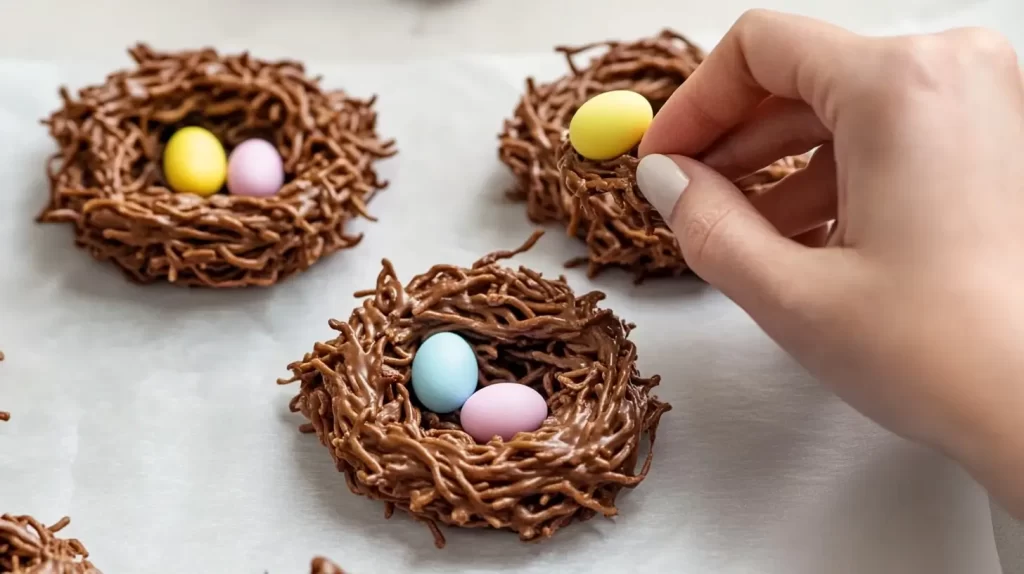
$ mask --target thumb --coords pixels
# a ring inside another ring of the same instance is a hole
[[[688,266],[698,275],[741,306],[759,322],[774,316],[802,298],[792,290],[805,283],[811,257],[810,249],[784,237],[760,214],[732,182],[704,164],[686,157],[651,154],[639,161],[636,176],[640,190],[662,216],[676,237]]]

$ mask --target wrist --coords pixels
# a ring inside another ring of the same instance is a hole
[[[1024,303],[1014,290],[1001,287],[1020,283],[1006,280],[1001,274],[996,281],[982,268],[947,286],[950,297],[928,302],[944,310],[938,324],[929,324],[931,335],[923,334],[928,352],[916,356],[914,371],[926,381],[922,397],[930,395],[930,424],[925,427],[927,440],[958,462],[1014,516],[1024,519],[1024,354],[1019,353],[1018,342],[1024,334]]]
[[[950,440],[945,441],[942,451],[958,462],[1015,518],[1024,519],[1024,416],[983,416],[961,422]],[[1021,411],[1014,408],[1006,410]]]

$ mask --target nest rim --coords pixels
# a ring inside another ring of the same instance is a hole
[[[531,542],[550,538],[561,527],[599,515],[616,516],[615,498],[621,490],[639,486],[652,467],[658,423],[671,406],[650,393],[660,382],[660,375],[642,378],[636,366],[637,346],[627,338],[634,327],[596,304],[605,297],[599,290],[576,296],[563,277],[549,279],[519,266],[527,280],[556,285],[572,300],[564,302],[588,316],[575,336],[555,316],[544,316],[551,331],[522,344],[532,354],[538,344],[553,349],[561,344],[585,346],[591,338],[605,337],[613,351],[587,367],[580,367],[590,354],[558,354],[562,370],[546,370],[541,381],[528,369],[525,375],[512,379],[492,371],[502,353],[515,353],[517,338],[472,331],[461,319],[443,318],[444,298],[433,301],[412,286],[437,271],[474,271],[479,279],[504,269],[498,262],[528,250],[541,235],[538,231],[520,249],[491,253],[467,268],[438,264],[403,287],[386,259],[376,289],[358,292],[356,296],[392,298],[396,300],[429,299],[426,305],[414,303],[375,317],[390,326],[425,320],[408,340],[392,331],[358,343],[365,354],[379,353],[371,364],[391,373],[392,396],[361,399],[374,407],[350,412],[339,404],[352,401],[352,387],[328,390],[324,377],[365,370],[353,365],[352,343],[375,311],[365,302],[354,310],[348,322],[331,320],[330,325],[340,336],[314,346],[314,352],[289,365],[291,378],[278,380],[279,384],[302,383],[289,408],[306,416],[303,432],[315,432],[331,454],[353,493],[384,502],[387,518],[397,507],[429,526],[439,549],[446,543],[437,523],[466,528],[486,528],[518,532],[520,540]],[[548,415],[538,430],[517,433],[509,442],[497,437],[479,444],[458,424],[458,412],[443,416],[424,410],[414,398],[408,372],[397,372],[410,362],[419,343],[436,332],[460,333],[475,349],[481,374],[478,389],[497,382],[515,382],[535,387],[548,404]],[[422,458],[429,449],[433,462],[408,462],[409,466],[421,465],[411,480],[416,487],[399,486],[396,457],[415,450]],[[397,340],[413,350],[388,358],[388,345]],[[485,462],[508,465],[509,475],[495,475]],[[530,487],[522,476],[532,474],[538,485]],[[524,353],[513,358],[532,368]],[[597,421],[603,416],[615,421],[604,426]],[[377,456],[379,464],[366,458],[367,452]],[[445,474],[458,467],[458,479]],[[570,422],[588,416],[588,424]],[[598,449],[597,442],[607,439],[608,444]]]
[[[643,194],[636,182],[636,171],[640,162],[635,149],[611,160],[598,161],[586,159],[573,148],[567,137],[563,137],[556,155],[556,163],[563,179],[562,183],[572,206],[567,224],[567,232],[572,235],[586,234],[589,242],[595,223],[604,220],[610,225],[619,225],[629,230],[631,239],[648,250],[650,258],[645,261],[631,263],[615,260],[616,254],[590,254],[592,263],[604,265],[618,265],[634,271],[639,282],[648,277],[679,275],[689,270],[676,237],[663,217]],[[809,155],[784,157],[765,167],[737,179],[734,182],[747,198],[757,197],[790,175],[806,167]]]
[[[60,148],[46,163],[51,195],[36,219],[42,223],[71,223],[75,229],[75,243],[100,260],[113,260],[134,283],[149,283],[161,280],[187,286],[218,287],[269,286],[306,269],[328,254],[360,244],[364,234],[346,231],[355,218],[376,221],[366,204],[389,184],[374,170],[374,162],[396,155],[395,141],[377,136],[376,95],[361,100],[341,90],[322,88],[320,76],[309,77],[303,64],[292,60],[261,60],[245,52],[224,54],[210,47],[177,51],[157,51],[141,42],[128,50],[134,65],[109,73],[103,82],[78,88],[74,96],[67,86],[60,87],[61,106],[41,121]],[[230,194],[225,187],[208,196],[173,191],[163,174],[162,153],[170,134],[190,125],[212,130],[228,153],[245,139],[264,139],[279,149],[286,178],[275,195],[259,197]],[[90,130],[110,133],[104,136],[82,135]]]

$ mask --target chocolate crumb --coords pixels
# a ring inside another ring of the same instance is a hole
[[[323,557],[315,557],[311,564],[311,574],[345,574],[345,571],[333,562]]]
[[[30,516],[17,516],[6,514],[0,516],[0,574],[102,574],[87,559],[89,554],[84,545],[76,539],[61,539],[55,535],[70,523],[70,519],[66,516],[52,526],[47,527]]]
[[[375,161],[396,154],[394,142],[381,140],[376,133],[375,98],[357,100],[340,91],[323,91],[317,78],[307,78],[303,65],[290,61],[267,62],[244,54],[222,56],[212,49],[164,53],[140,44],[128,50],[137,67],[113,73],[100,85],[86,87],[73,96],[65,86],[59,91],[64,106],[43,122],[60,149],[47,164],[51,195],[39,221],[73,224],[77,243],[97,259],[114,263],[132,280],[142,283],[164,280],[179,285],[223,288],[270,285],[308,268],[325,255],[357,245],[363,236],[346,232],[347,222],[359,216],[373,221],[366,204],[387,185],[372,168]],[[274,143],[283,157],[286,180],[281,190],[272,197],[248,197],[219,193],[207,198],[170,191],[161,170],[163,146],[176,129],[197,124],[213,132],[229,150],[249,138],[263,138]]]
[[[528,218],[537,223],[559,222],[566,226],[568,233],[585,241],[588,255],[567,262],[567,266],[586,264],[591,277],[610,267],[621,267],[632,273],[638,281],[648,277],[683,274],[687,269],[675,238],[635,187],[636,152],[604,162],[588,162],[574,154],[561,153],[569,123],[579,106],[595,95],[612,90],[628,89],[647,97],[656,111],[696,69],[706,54],[682,35],[666,29],[659,34],[633,42],[610,41],[555,49],[566,57],[569,73],[548,84],[537,84],[533,78],[526,79],[526,90],[512,116],[505,121],[500,137],[499,156],[517,178],[517,186],[509,195],[516,200],[525,201]],[[786,160],[754,178],[773,182],[793,169],[792,160]],[[585,53],[593,56],[585,66],[576,62]]]
[[[356,294],[366,298],[347,321],[330,320],[338,337],[318,344],[304,358],[289,365],[293,376],[278,383],[300,382],[300,389],[289,407],[307,418],[354,493],[385,502],[385,511],[402,510],[428,525],[439,548],[445,542],[437,523],[466,528],[489,528],[515,531],[524,542],[545,539],[570,522],[617,514],[615,499],[620,490],[640,485],[651,466],[657,423],[670,406],[649,394],[661,377],[641,378],[636,366],[637,347],[627,338],[633,327],[597,305],[605,296],[599,291],[577,296],[562,277],[550,280],[527,268],[510,269],[498,263],[531,248],[541,235],[538,231],[519,249],[488,254],[468,268],[438,264],[403,286],[390,262],[385,259],[375,289]],[[409,385],[412,360],[421,341],[441,331],[455,331],[473,345],[479,364],[481,386],[508,381],[531,386],[547,398],[550,415],[538,431],[519,434],[507,443],[498,439],[480,445],[461,429],[457,414],[441,415],[422,410]],[[637,469],[642,437],[646,433],[652,447]]]

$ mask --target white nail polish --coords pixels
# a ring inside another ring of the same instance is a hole
[[[689,183],[689,179],[669,156],[655,154],[644,157],[638,164],[636,176],[638,186],[643,194],[665,220],[670,220],[674,208],[679,198]]]

